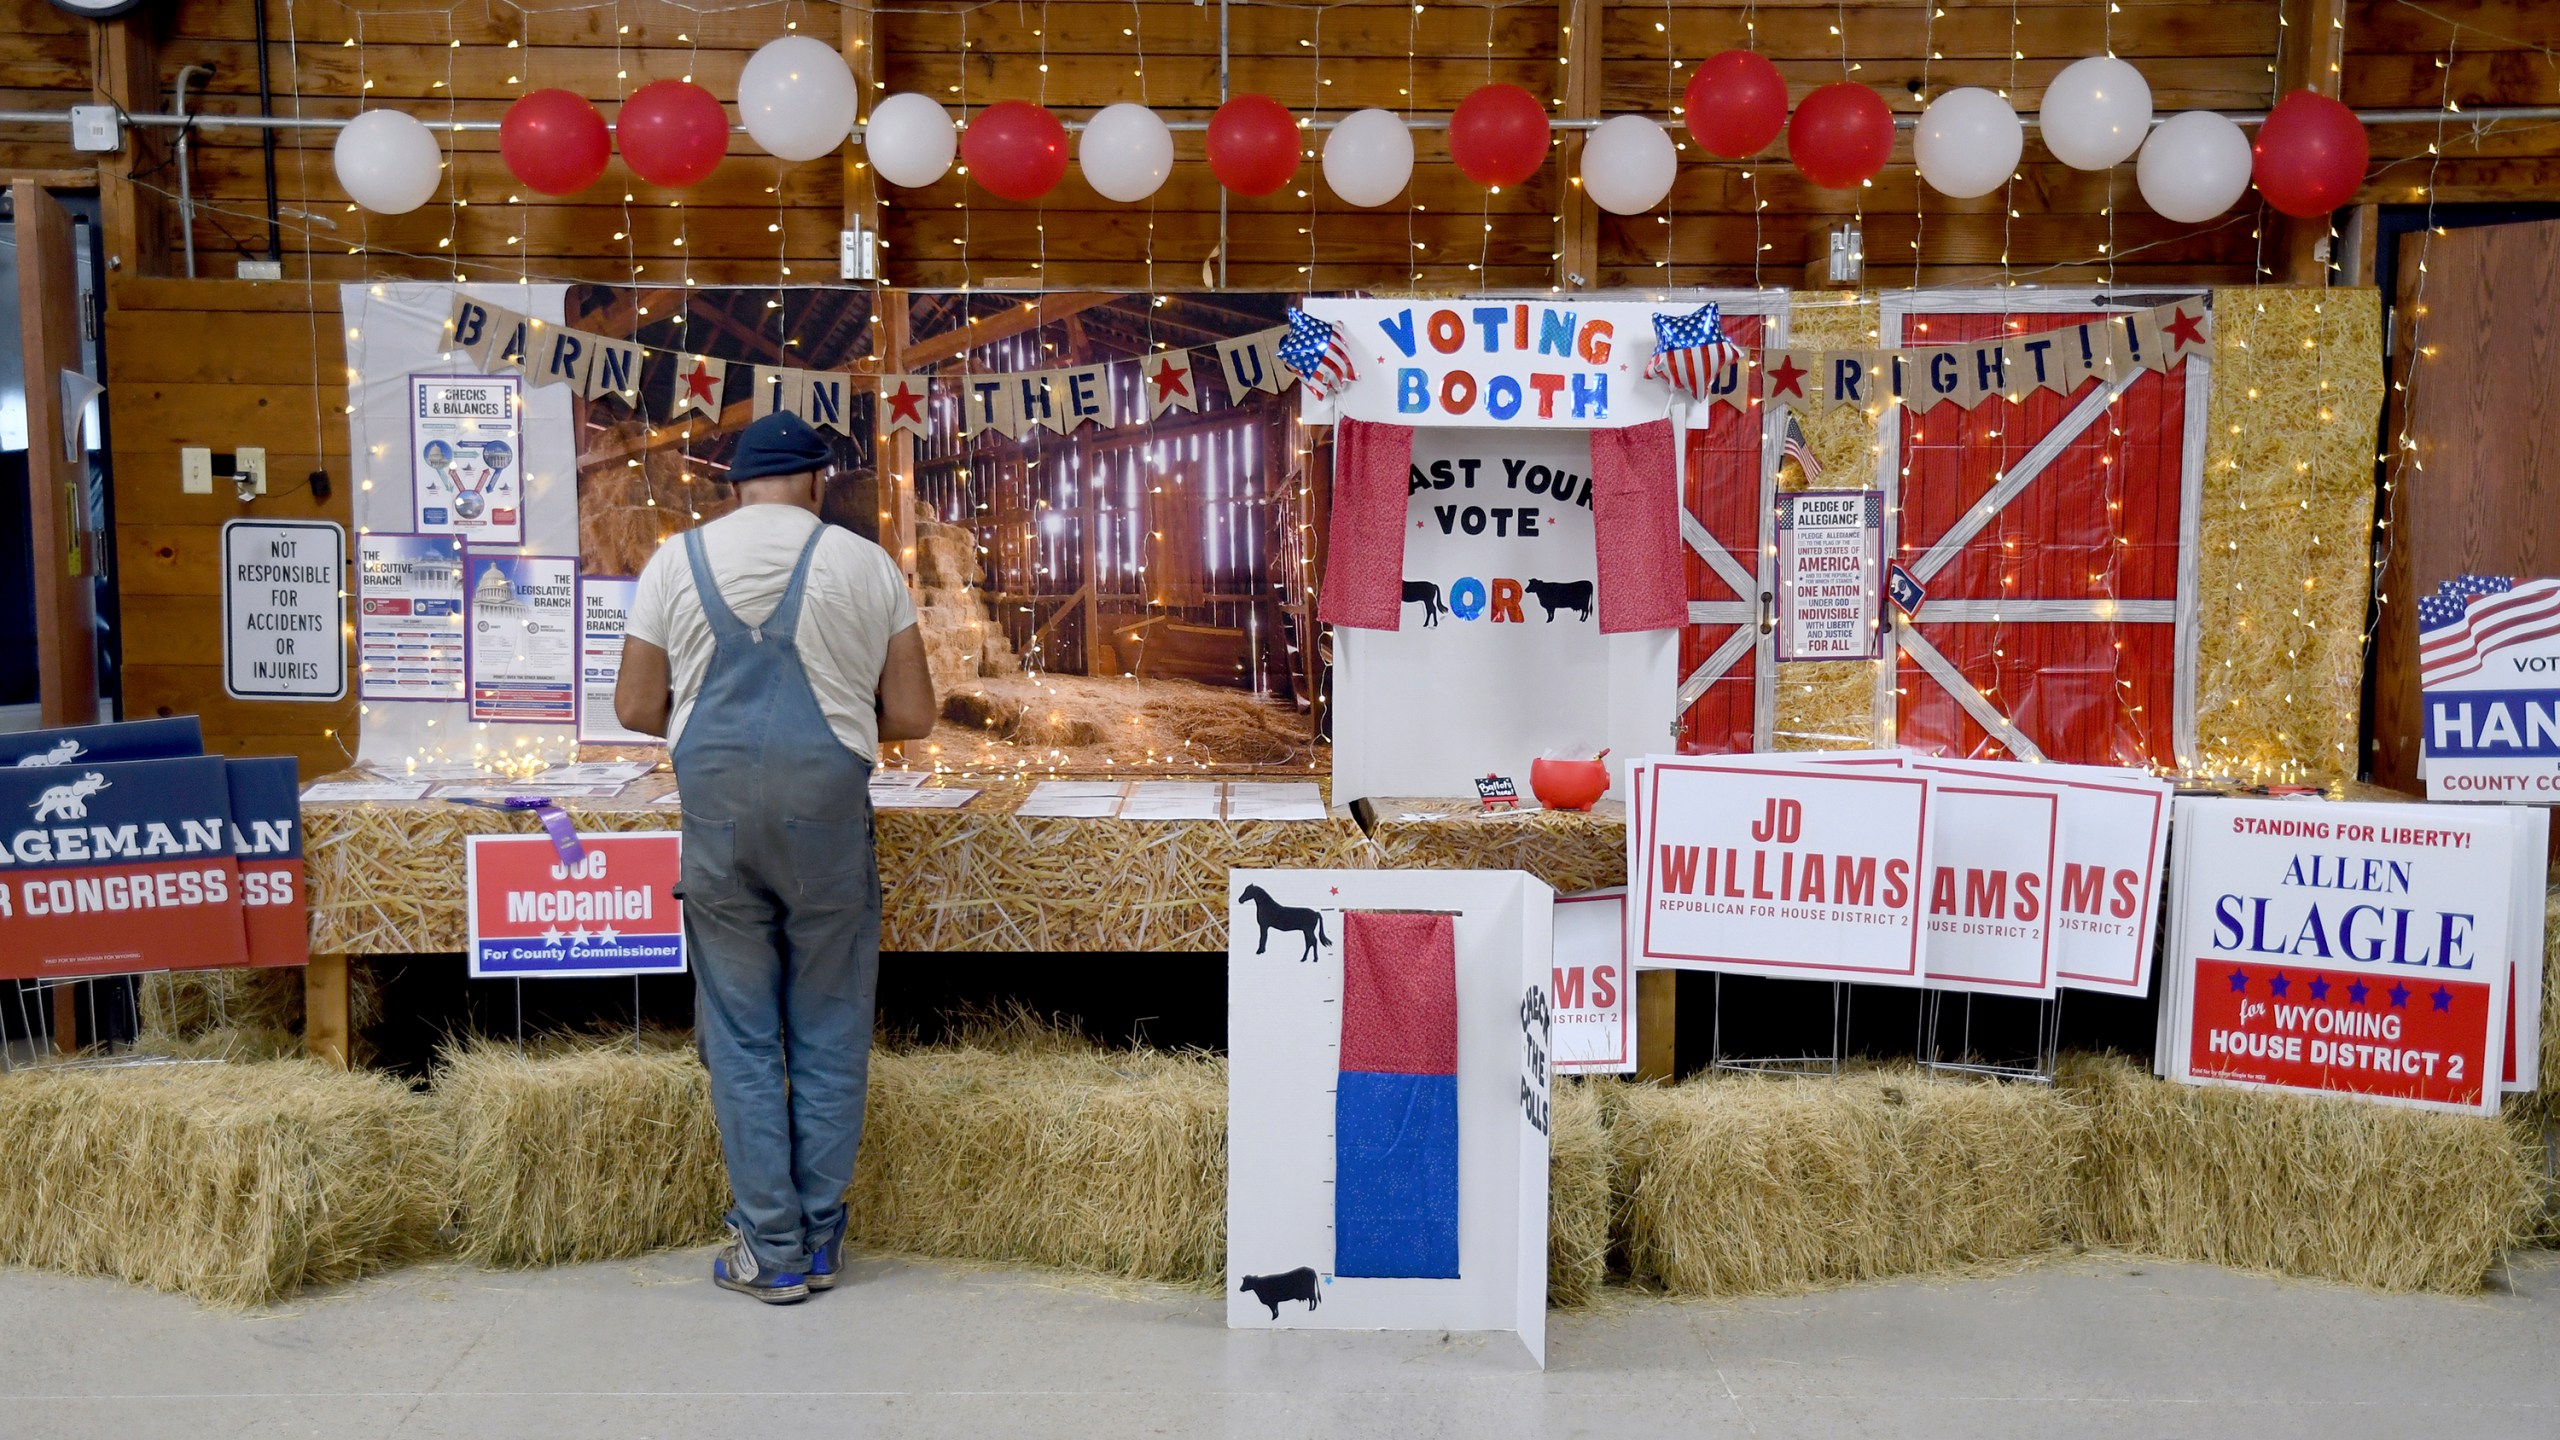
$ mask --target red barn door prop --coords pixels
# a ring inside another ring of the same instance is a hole
[[[1767,745],[1764,648],[1760,629],[1764,522],[1775,474],[1764,461],[1764,421],[1758,372],[1746,367],[1741,381],[1752,401],[1741,409],[1723,403],[1690,407],[1682,454],[1683,536],[1690,605],[1678,660],[1678,747],[1681,753],[1747,752]],[[1718,298],[1727,337],[1747,352],[1784,343],[1784,293],[1747,292]]]
[[[1912,616],[1897,625],[1898,662],[1878,669],[1878,742],[1949,755],[2138,766],[2183,766],[2194,750],[2196,535],[2209,359],[2199,352],[2161,372],[2134,366],[2060,394],[2020,384],[2010,398],[1886,411],[1879,479],[1888,496],[1887,552],[1919,587]],[[2059,292],[2028,298],[2006,291],[1886,297],[1882,306],[1887,344],[1943,345],[2056,328],[2190,297]]]

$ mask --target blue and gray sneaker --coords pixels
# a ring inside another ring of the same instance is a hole
[[[715,1285],[747,1295],[768,1304],[791,1304],[806,1299],[812,1288],[804,1276],[794,1273],[774,1273],[761,1266],[739,1230],[733,1225],[729,1227],[730,1241],[714,1259],[713,1274]]]
[[[804,1281],[807,1289],[813,1292],[832,1289],[837,1282],[842,1252],[842,1241],[840,1237],[812,1249]]]

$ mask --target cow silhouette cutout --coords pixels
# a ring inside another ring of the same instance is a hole
[[[1425,628],[1437,627],[1439,617],[1445,609],[1439,586],[1435,582],[1406,580],[1402,582],[1402,599],[1404,603],[1422,602],[1426,610]]]
[[[1305,946],[1301,962],[1320,960],[1319,943],[1333,943],[1325,929],[1321,913],[1315,909],[1283,905],[1259,885],[1247,885],[1239,895],[1237,903],[1252,903],[1256,908],[1256,918],[1260,932],[1255,954],[1265,954],[1270,935],[1276,930],[1294,932],[1301,935]]]
[[[1575,611],[1580,619],[1589,620],[1592,614],[1594,583],[1588,580],[1573,582],[1552,582],[1530,579],[1523,588],[1544,607],[1546,621],[1551,624],[1560,611]]]
[[[1285,1301],[1301,1301],[1310,1312],[1320,1306],[1320,1281],[1315,1269],[1303,1266],[1286,1272],[1263,1276],[1243,1276],[1238,1293],[1249,1292],[1269,1308],[1271,1317],[1275,1322],[1279,1317],[1279,1305]]]

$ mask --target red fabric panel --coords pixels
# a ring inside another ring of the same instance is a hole
[[[1946,566],[1924,582],[1931,599],[2115,599],[2175,601],[2177,589],[2186,370],[2136,379],[2109,413],[2082,432]],[[2166,623],[2034,623],[1923,624],[1919,630],[2052,760],[2131,765],[2174,762],[2175,629]],[[1924,554],[2099,382],[2092,379],[2070,397],[2032,391],[2017,405],[1991,400],[1969,411],[1942,404],[1925,415],[1904,412],[1899,558],[1911,564]],[[1905,656],[1897,663],[1899,742],[1911,748],[1972,757],[2007,754],[1933,679]],[[1909,316],[1900,344],[1948,344],[2073,325],[2096,315],[2023,312],[2014,315],[1949,313]]]
[[[1394,630],[1401,624],[1402,565],[1413,436],[1412,427],[1344,419],[1337,423],[1334,447],[1331,517],[1319,617],[1336,626]]]
[[[1759,410],[1714,406],[1702,417],[1693,409],[1687,443],[1684,504],[1691,515],[1734,556],[1746,573],[1757,574],[1761,519],[1759,503],[1762,439]],[[1748,653],[1716,680],[1680,718],[1679,750],[1684,754],[1750,752],[1755,718],[1755,657]],[[1683,562],[1689,598],[1705,601],[1756,600],[1755,596],[1737,593],[1684,543]],[[1678,672],[1685,679],[1731,637],[1735,626],[1688,626],[1681,634]],[[1723,319],[1727,334],[1742,346],[1757,348],[1766,335],[1763,316],[1730,314]],[[1755,369],[1746,379],[1756,394],[1759,374]]]
[[[1590,431],[1599,628],[1605,634],[1676,628],[1686,624],[1686,597],[1682,583],[1679,495],[1673,430],[1668,420]]]
[[[1385,913],[1351,911],[1343,913],[1344,980],[1340,1070],[1380,1073],[1454,1074],[1457,1062],[1457,1038],[1453,917],[1446,914]]]

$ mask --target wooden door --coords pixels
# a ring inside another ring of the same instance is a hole
[[[2422,740],[2415,601],[2460,573],[2522,577],[2560,576],[2560,396],[2550,379],[2560,359],[2560,300],[2550,288],[2560,269],[2560,220],[2410,234],[2401,241],[2392,351],[2393,404],[2384,427],[2395,449],[2382,531],[2379,622],[2376,638],[2370,774],[2377,783],[2416,793]]]
[[[94,534],[90,526],[90,487],[87,460],[64,458],[60,372],[82,368],[78,271],[71,216],[36,183],[21,179],[13,184],[21,334],[27,429],[41,722],[50,727],[97,721],[98,690]]]

